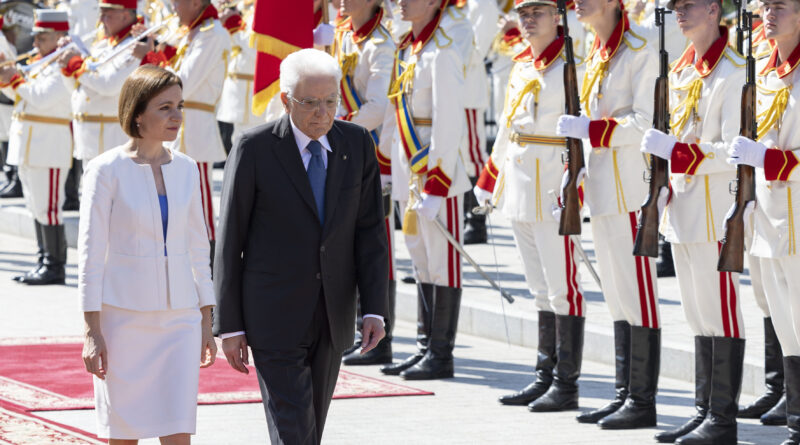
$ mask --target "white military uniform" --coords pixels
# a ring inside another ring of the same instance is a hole
[[[230,34],[232,45],[231,55],[227,70],[227,75],[224,82],[217,113],[217,120],[235,125],[231,143],[235,144],[243,132],[263,123],[263,118],[252,113],[253,86],[257,49],[250,47],[249,43],[252,32],[252,21],[254,9],[250,7],[245,14],[244,21],[245,27],[235,30]]]
[[[754,214],[754,235],[750,253],[761,259],[763,283],[774,327],[785,356],[800,356],[800,300],[796,297],[800,286],[800,251],[798,247],[797,238],[800,233],[795,223],[800,217],[800,168],[797,168],[800,158],[800,126],[795,124],[800,121],[800,109],[797,105],[800,93],[794,86],[800,83],[800,49],[799,45],[781,65],[776,62],[778,50],[774,49],[770,57],[762,59],[757,65],[757,111],[759,115],[758,128],[760,141],[768,147],[763,168],[756,168],[756,191],[757,205]]]
[[[101,66],[95,71],[91,71],[81,66],[83,61],[78,59],[71,61],[67,69],[63,70],[65,85],[72,91],[71,100],[73,115],[72,127],[75,143],[75,158],[88,161],[107,150],[125,143],[129,139],[120,126],[118,115],[119,95],[124,81],[140,64],[142,60],[133,56],[131,50],[126,54],[120,54]],[[99,60],[119,46],[127,44],[133,39],[129,28],[121,31],[119,35],[96,39],[90,47],[91,57],[89,61]]]
[[[738,135],[741,88],[745,81],[744,58],[728,45],[727,28],[721,27],[721,36],[704,55],[697,54],[691,44],[673,66],[670,75],[671,129],[680,142],[675,145],[670,162],[672,194],[660,230],[671,244],[684,312],[691,330],[697,336],[744,338],[744,325],[741,312],[738,273],[718,272],[716,267],[724,231],[723,225],[730,202],[729,184],[736,177],[735,168],[726,162],[727,149],[732,139]]]
[[[589,208],[597,258],[605,298],[614,321],[628,321],[631,325],[657,329],[660,325],[654,259],[631,255],[637,227],[637,211],[647,195],[647,185],[643,180],[643,173],[648,167],[639,149],[644,130],[652,125],[653,89],[658,69],[658,61],[655,51],[641,35],[641,31],[629,29],[627,16],[623,16],[605,46],[601,47],[597,39],[587,59],[581,97],[583,110],[591,119],[588,146],[591,147],[585,180],[586,202]]]
[[[9,131],[10,136],[7,162],[11,165],[17,165],[27,207],[37,221],[44,226],[55,226],[61,224],[61,210],[64,200],[64,187],[68,170],[72,160],[72,137],[70,131],[71,110],[69,103],[69,91],[62,81],[59,64],[51,63],[42,68],[35,69],[24,79],[17,76],[1,91],[10,98],[16,98],[12,121]]]
[[[11,105],[0,103],[0,141],[5,142],[9,141],[9,135],[8,133],[12,118],[13,106]],[[7,60],[15,60],[17,55],[16,49],[10,45],[4,35],[0,34],[0,54],[3,54]],[[2,160],[0,160],[0,165],[2,165]],[[9,98],[13,101],[14,97]],[[2,19],[0,19],[0,24],[2,23]]]
[[[99,20],[100,13],[98,0],[69,0],[61,4],[68,12],[71,32],[79,36],[85,36],[95,30]]]
[[[197,162],[200,170],[202,198],[209,238],[215,241],[215,228],[211,189],[211,173],[210,164],[224,160],[226,156],[216,120],[216,109],[222,91],[231,45],[230,35],[217,19],[210,17],[213,7],[209,5],[207,9],[193,24],[187,34],[183,36],[177,46],[178,50],[171,63],[172,68],[182,80],[184,104],[184,121],[178,137],[172,144],[171,148],[187,154]]]
[[[346,19],[337,27],[336,56],[342,69],[343,76],[340,86],[342,101],[338,114],[339,118],[353,122],[369,130],[376,145],[376,152],[381,176],[391,176],[391,152],[383,153],[378,149],[382,123],[390,106],[387,94],[390,82],[396,47],[388,30],[382,24],[383,8],[372,19],[360,29],[354,29],[350,19]],[[390,252],[390,261],[389,280],[395,280],[394,229],[394,213],[388,210],[385,222]]]
[[[511,222],[519,254],[522,260],[527,284],[539,310],[551,311],[559,315],[585,316],[585,303],[578,273],[575,247],[569,236],[558,236],[558,223],[551,210],[554,203],[548,191],[560,189],[563,167],[561,157],[566,140],[555,135],[556,124],[565,107],[564,83],[563,78],[565,58],[563,37],[559,37],[535,59],[529,46],[514,58],[515,63],[508,85],[508,96],[491,156],[476,185],[487,192],[494,192],[493,202]]]
[[[459,243],[462,238],[463,214],[461,207],[461,195],[470,188],[469,179],[460,158],[458,149],[465,127],[462,97],[464,92],[463,63],[452,38],[439,27],[427,26],[424,34],[415,38],[409,33],[401,43],[396,63],[402,68],[403,74],[390,91],[397,94],[393,100],[406,99],[409,108],[403,110],[391,105],[386,113],[381,136],[381,153],[391,153],[392,198],[400,202],[400,209],[410,208],[410,184],[414,184],[420,193],[445,197],[436,216]],[[455,288],[461,288],[461,256],[448,242],[431,221],[413,211],[406,210],[403,229],[407,246],[420,282]],[[402,135],[404,129],[394,117],[404,115],[397,111],[405,111],[413,122],[412,128],[416,133],[420,148],[427,151],[427,158],[420,156],[418,164],[410,161],[415,154],[407,150]],[[412,166],[420,172],[412,175]]]

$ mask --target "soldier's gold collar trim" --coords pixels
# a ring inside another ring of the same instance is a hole
[[[673,73],[677,73],[689,66],[693,66],[702,79],[713,72],[721,59],[726,49],[728,41],[728,31],[726,27],[719,26],[720,36],[702,56],[695,61],[696,55],[696,50],[693,44],[690,44],[684,52],[682,56],[675,64],[672,70]]]
[[[777,46],[773,48],[771,56],[763,70],[759,74],[763,76],[774,70],[777,72],[779,78],[784,78],[794,71],[800,63],[800,44],[792,51],[787,60],[778,65],[779,52]]]
[[[441,11],[438,11],[431,21],[425,26],[418,37],[415,37],[411,31],[406,34],[402,39],[398,49],[403,50],[410,46],[411,46],[411,54],[418,54],[433,37],[442,19]]]
[[[564,44],[564,39],[562,29],[559,25],[558,37],[554,40],[548,46],[539,56],[534,59],[531,45],[527,46],[523,51],[513,57],[513,62],[533,62],[534,69],[541,71],[547,68],[559,57],[563,50]]]
[[[343,31],[348,32],[348,31],[352,32],[351,37],[354,44],[359,44],[370,38],[374,31],[381,25],[384,14],[383,8],[378,8],[378,12],[365,24],[358,29],[354,30],[351,18],[348,17],[342,21],[338,28]]]
[[[595,53],[599,53],[600,57],[603,62],[606,62],[612,58],[622,44],[624,35],[626,31],[630,30],[629,20],[627,14],[623,14],[622,17],[606,43],[602,46],[599,38],[595,39],[594,44],[587,58],[587,59],[591,59]]]

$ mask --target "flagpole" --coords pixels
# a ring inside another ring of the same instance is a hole
[[[329,0],[322,0],[322,24],[329,24]],[[325,52],[332,55],[332,46],[327,44],[324,48]]]

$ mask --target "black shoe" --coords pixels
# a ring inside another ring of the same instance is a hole
[[[737,417],[742,418],[758,418],[766,416],[768,412],[779,403],[784,391],[783,383],[784,377],[782,349],[778,340],[770,317],[765,317],[764,322],[765,380],[766,392],[755,401],[746,407],[740,408]],[[779,423],[766,423],[762,420],[765,425],[785,425],[785,409],[769,415],[769,422],[776,421]]]
[[[14,181],[6,185],[0,192],[0,198],[19,198],[23,197],[22,185],[18,177]]]
[[[662,240],[659,244],[660,249],[659,258],[656,263],[656,271],[657,277],[675,277],[674,265],[670,243]]]
[[[67,250],[64,227],[63,225],[47,226],[42,225],[42,236],[45,255],[43,261],[43,266],[34,274],[29,277],[25,277],[21,282],[26,284],[33,285],[65,284],[65,269]]]
[[[419,283],[417,287],[418,305],[417,336],[417,353],[399,363],[391,364],[384,366],[380,369],[383,374],[388,375],[399,375],[404,371],[417,364],[427,352],[429,341],[431,334],[431,321],[434,302],[434,285],[429,283]]]
[[[582,359],[585,318],[576,316],[564,315],[557,315],[556,319],[557,339],[557,357],[553,383],[545,394],[527,406],[531,412],[550,412],[572,410],[577,409],[579,397],[577,381],[580,375]]]
[[[724,337],[713,337],[713,360],[711,384],[711,393],[708,414],[701,425],[688,434],[675,440],[677,445],[737,445],[737,427],[736,414],[738,410],[738,399],[741,387],[745,347],[744,339]]]
[[[18,282],[22,282],[26,279],[31,277],[38,272],[42,268],[45,254],[43,241],[42,226],[38,221],[34,219],[35,231],[35,235],[37,243],[37,261],[33,268],[29,271],[21,275],[15,276],[11,279]]]
[[[629,396],[621,408],[598,422],[599,426],[604,429],[630,429],[656,426],[656,395],[660,363],[660,329],[655,329],[639,326],[631,326],[631,358]]]
[[[786,407],[789,438],[781,444],[783,445],[800,445],[800,356],[784,356],[783,360],[785,373]]]
[[[695,336],[695,406],[697,411],[695,415],[682,425],[675,429],[658,433],[654,437],[659,443],[671,443],[694,430],[702,423],[708,413],[711,390],[712,365],[713,361],[712,357],[713,345],[712,337],[706,336]]]
[[[432,316],[430,340],[426,354],[420,361],[410,368],[400,373],[401,377],[407,380],[425,380],[450,378],[454,376],[453,352],[458,322],[462,289],[442,286],[435,286],[433,312]]]
[[[787,425],[786,404],[785,394],[774,407],[773,407],[766,413],[760,417],[760,421],[763,425],[772,426],[782,426]]]
[[[607,416],[617,411],[624,403],[628,396],[628,390],[630,374],[630,359],[631,329],[630,324],[626,321],[614,321],[614,331],[615,353],[615,399],[599,409],[576,416],[576,420],[581,423],[595,423]]]
[[[543,395],[549,388],[553,380],[553,368],[555,367],[556,355],[556,317],[553,312],[545,311],[538,311],[538,332],[537,361],[535,371],[535,380],[524,388],[516,393],[501,396],[498,400],[501,404],[518,406],[527,405]]]
[[[486,219],[485,215],[477,215],[472,213],[472,210],[479,205],[472,190],[465,192],[463,203],[463,209],[465,217],[464,222],[463,242],[465,245],[486,243],[488,240],[486,225]],[[470,178],[473,185],[477,182],[477,178]]]

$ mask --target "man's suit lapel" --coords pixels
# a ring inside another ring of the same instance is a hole
[[[275,150],[275,154],[284,169],[298,192],[314,214],[318,217],[315,201],[308,177],[301,158],[299,149],[296,143],[289,119],[288,115],[284,115],[280,122],[272,133],[281,139]]]
[[[325,207],[326,220],[324,226],[323,233],[323,237],[326,235],[331,222],[334,219],[336,206],[342,182],[347,165],[351,158],[348,147],[338,126],[334,123],[333,127],[326,135],[331,146],[332,152],[328,154],[328,162],[326,182]]]

